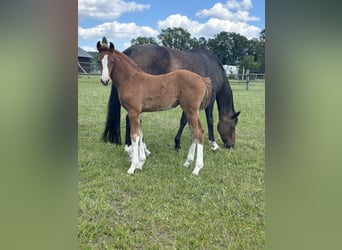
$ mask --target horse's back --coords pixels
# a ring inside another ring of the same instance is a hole
[[[157,45],[148,44],[138,45],[132,46],[122,52],[134,60],[137,64],[144,72],[155,75],[164,74],[170,72],[171,56],[170,51],[165,47]]]

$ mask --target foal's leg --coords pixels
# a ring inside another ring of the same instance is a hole
[[[184,164],[185,167],[188,167],[189,165],[194,159],[196,145],[197,143],[197,149],[196,164],[192,174],[197,175],[203,166],[203,148],[204,134],[204,130],[202,126],[199,118],[198,113],[197,113],[190,116],[190,115],[187,116],[191,133],[192,141],[192,143],[189,149],[189,150],[186,162]]]
[[[197,132],[197,143],[198,141],[197,147],[196,164],[192,174],[197,175],[202,168],[203,166],[203,148],[204,134],[204,130],[201,124],[199,117],[197,116],[198,129]]]
[[[132,152],[131,165],[127,172],[129,174],[134,174],[135,169],[139,168],[140,170],[142,167],[143,163],[141,164],[139,157],[139,148],[140,136],[140,132],[139,113],[137,114],[134,112],[128,113],[131,129],[131,133],[132,148]]]
[[[130,135],[130,131],[131,131],[129,119],[128,115],[126,115],[126,126],[125,143],[125,151],[128,155],[129,162],[130,160],[131,162],[132,154],[132,145]],[[146,156],[149,156],[151,153],[147,148],[145,143],[142,140],[142,143],[145,153]]]
[[[191,163],[193,161],[194,161],[196,147],[197,141],[196,142],[197,134],[197,123],[193,116],[194,115],[188,115],[188,120],[191,136],[191,144],[188,153],[187,158],[184,164],[184,167],[188,167]]]
[[[141,170],[142,170],[142,167],[145,162],[146,158],[146,156],[143,143],[143,134],[141,130],[140,129],[140,133],[138,145],[138,151],[139,163],[137,168]]]
[[[219,150],[219,146],[218,145],[215,141],[214,135],[213,124],[213,114],[214,102],[212,102],[205,110],[207,122],[208,130],[209,143],[211,147],[211,150],[215,152],[215,151]]]
[[[195,152],[196,146],[196,142],[192,141],[192,142],[189,149],[186,161],[185,162],[183,165],[185,167],[189,167],[189,165],[190,165],[193,160],[194,162]]]

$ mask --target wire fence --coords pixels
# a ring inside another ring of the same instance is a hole
[[[227,74],[228,79],[233,80],[234,80],[239,83],[243,83],[246,84],[246,90],[248,90],[251,82],[264,82],[265,80],[265,74],[263,73],[249,73],[248,71],[244,74],[230,74],[232,73]],[[92,76],[100,75],[100,71],[99,66],[97,63],[89,62],[78,62],[78,75],[81,76],[91,77]]]

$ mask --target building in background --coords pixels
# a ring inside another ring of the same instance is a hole
[[[79,73],[83,73],[87,74],[91,72],[92,68],[91,66],[91,62],[93,58],[93,56],[79,47],[78,48],[78,71]]]

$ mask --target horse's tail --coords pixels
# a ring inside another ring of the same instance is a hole
[[[112,86],[108,104],[108,108],[106,124],[105,129],[102,135],[102,138],[104,142],[108,142],[113,143],[119,145],[121,145],[121,135],[120,128],[121,108],[121,104],[119,99],[117,90],[113,84],[112,85]]]
[[[206,86],[206,91],[200,106],[200,109],[204,109],[211,103],[212,93],[212,83],[211,78],[207,77],[201,77],[204,82]]]

